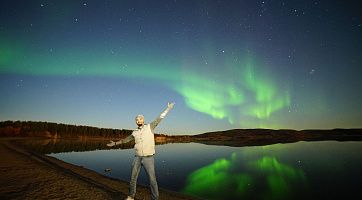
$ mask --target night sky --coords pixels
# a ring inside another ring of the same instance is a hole
[[[175,107],[155,132],[171,134],[191,134],[237,128],[309,129],[353,128],[362,127],[362,36],[362,18],[358,1],[257,1],[253,0],[237,1],[103,1],[30,1],[2,0],[0,6],[0,120],[44,121],[109,128],[131,129],[135,128],[134,116],[144,113],[146,122],[153,121],[166,106],[168,102],[176,102]]]

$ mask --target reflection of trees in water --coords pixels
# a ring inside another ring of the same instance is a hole
[[[46,154],[53,153],[70,152],[75,151],[73,152],[91,151],[98,150],[121,149],[132,149],[134,146],[134,141],[113,147],[109,147],[105,145],[110,142],[107,140],[94,140],[88,139],[90,140],[67,139],[24,139],[24,140],[16,141],[27,148],[39,153]],[[161,142],[156,142],[156,145],[161,145],[166,144],[171,142],[163,141],[159,141]]]
[[[110,141],[108,140],[86,140],[66,139],[28,139],[20,141],[19,140],[19,144],[23,145],[27,148],[39,153],[46,154],[52,153],[71,152],[78,152],[87,151],[113,149],[128,149],[133,148],[134,144],[132,142],[114,147],[109,147],[105,145]]]
[[[239,159],[233,154],[231,159],[217,159],[211,164],[203,167],[195,171],[188,176],[187,183],[183,190],[185,193],[199,197],[209,199],[294,199],[302,199],[306,197],[299,191],[305,191],[307,188],[305,175],[303,171],[278,161],[274,156],[263,156],[258,159],[248,161]]]

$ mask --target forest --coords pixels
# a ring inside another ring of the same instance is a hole
[[[102,128],[80,125],[73,125],[57,123],[49,122],[20,121],[2,121],[0,124],[0,136],[4,136],[35,137],[63,138],[77,138],[82,137],[117,138],[123,138],[132,133],[132,130],[120,129]]]

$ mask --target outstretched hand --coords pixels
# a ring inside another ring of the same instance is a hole
[[[168,108],[171,109],[172,109],[175,104],[173,101],[172,103],[168,103]]]
[[[107,144],[108,147],[111,147],[116,145],[116,143],[114,141],[110,140],[110,143]]]

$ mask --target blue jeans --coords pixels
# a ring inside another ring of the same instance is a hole
[[[146,157],[140,156],[135,156],[132,166],[131,181],[130,180],[129,196],[134,198],[136,193],[136,189],[138,176],[142,165],[146,171],[147,174],[149,179],[152,196],[152,200],[158,200],[159,196],[158,187],[156,178],[155,173],[154,160],[154,156],[144,156]]]

